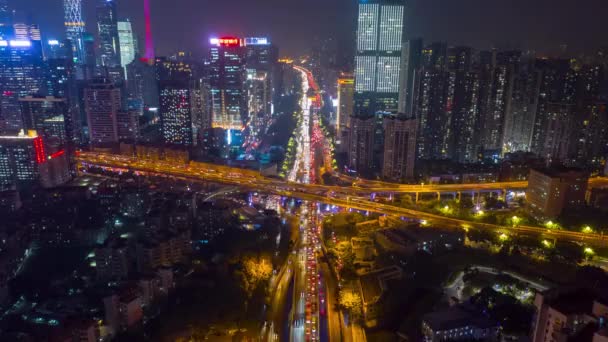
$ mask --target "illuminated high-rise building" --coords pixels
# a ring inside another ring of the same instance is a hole
[[[37,135],[35,131],[31,131],[27,135],[22,132],[20,134],[0,136],[0,184],[10,184],[31,183],[39,180],[40,172],[40,165],[44,163],[47,159],[42,138]]]
[[[13,33],[12,20],[12,13],[8,5],[8,0],[0,0],[0,39],[7,39],[12,38]]]
[[[131,63],[135,58],[137,54],[137,40],[132,28],[132,23],[128,20],[123,21],[118,21],[118,36],[120,48],[120,63],[122,67],[126,69],[127,65]]]
[[[64,147],[73,140],[73,127],[71,122],[71,118],[68,114],[68,104],[65,99],[52,96],[29,96],[20,98],[20,101],[23,120],[23,125],[25,130],[36,130],[41,137],[43,137],[48,151],[55,147]]]
[[[85,32],[85,23],[83,17],[82,0],[63,0],[64,16],[64,24],[66,31],[66,36],[72,45],[74,59],[78,64],[84,63],[85,58],[84,53],[83,33]]]
[[[14,31],[14,38],[17,40],[24,40],[41,41],[41,34],[39,26],[36,24],[16,23],[13,25]]]
[[[0,118],[6,130],[16,132],[22,128],[20,108],[18,101],[19,97],[31,95],[40,92],[44,84],[44,68],[41,51],[33,47],[32,41],[28,40],[16,40],[8,41],[0,40],[0,88],[2,92],[0,94]]]
[[[160,84],[160,117],[163,140],[165,144],[174,145],[188,146],[192,145],[193,141],[190,89],[188,82],[172,81],[162,81]]]
[[[215,128],[222,128],[228,130],[241,130],[243,126],[243,121],[246,111],[246,103],[244,93],[245,69],[242,41],[238,38],[228,37],[229,38],[211,39],[212,46],[210,50],[210,72],[209,76],[210,82],[210,92],[212,108],[212,126]]]
[[[117,16],[116,3],[114,0],[98,0],[97,12],[98,49],[99,53],[100,65],[106,67],[115,67],[121,65],[120,56],[121,58]]]
[[[403,0],[360,0],[358,8],[355,66],[355,115],[365,117],[373,115],[378,111],[387,112],[397,112],[400,86],[400,76],[404,14],[404,7]]]
[[[336,126],[336,130],[338,138],[336,142],[339,146],[341,151],[347,149],[348,145],[348,133],[351,125],[350,123],[351,117],[354,113],[354,78],[352,74],[341,74],[338,80],[338,104]]]
[[[118,142],[118,123],[117,118],[121,109],[121,94],[120,89],[106,79],[92,82],[84,91],[85,112],[87,117],[90,144],[106,144]]]

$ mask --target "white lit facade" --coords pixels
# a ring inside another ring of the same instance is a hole
[[[380,111],[396,112],[398,101],[404,14],[404,6],[402,0],[360,0],[358,9],[357,50],[355,60],[355,87],[356,115],[363,116],[370,116]]]
[[[161,82],[160,99],[160,114],[162,135],[165,144],[187,146],[192,145],[193,141],[192,118],[191,113],[190,92],[189,87],[178,82]]]
[[[127,20],[128,21],[118,21],[118,35],[120,47],[120,56],[121,66],[125,68],[129,64],[134,61],[137,51],[137,42],[133,31],[131,22]]]

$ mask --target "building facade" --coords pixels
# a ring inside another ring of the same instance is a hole
[[[117,118],[118,114],[121,109],[121,90],[112,83],[105,80],[100,80],[91,83],[84,91],[84,95],[85,111],[87,119],[89,136],[89,142],[94,145],[118,143],[118,127]]]
[[[384,150],[382,174],[383,178],[390,180],[399,181],[414,178],[414,173],[416,146],[416,139],[417,123],[415,119],[408,119],[393,117],[395,118],[385,118],[384,123]]]

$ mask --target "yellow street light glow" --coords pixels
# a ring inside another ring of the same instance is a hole
[[[589,226],[587,226],[589,225],[585,226],[582,230],[583,233],[593,233],[593,229]]]
[[[584,249],[584,253],[588,255],[593,255],[595,253],[593,249],[589,247],[587,247]]]
[[[508,240],[509,236],[504,233],[502,233],[499,237],[499,238],[501,241],[505,241]]]
[[[543,240],[542,242],[543,246],[547,248],[551,248],[552,246],[551,242],[547,240]]]

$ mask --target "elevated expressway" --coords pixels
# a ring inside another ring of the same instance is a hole
[[[351,187],[344,187],[294,183],[272,178],[265,177],[254,171],[196,162],[184,163],[161,160],[140,160],[133,157],[118,155],[87,152],[80,152],[76,158],[80,171],[95,172],[95,168],[101,168],[108,172],[132,171],[132,172],[200,182],[213,182],[237,186],[268,193],[318,202],[393,216],[416,218],[447,227],[489,229],[508,234],[532,234],[582,243],[590,245],[608,246],[608,236],[592,233],[586,233],[529,226],[504,226],[463,220],[375,202],[358,194],[379,190],[378,186],[363,190]],[[391,192],[415,192],[411,187],[416,187],[420,191],[443,191],[447,192],[489,190],[500,190],[511,187],[501,183],[482,184],[428,185],[421,186],[394,185]],[[590,182],[590,186],[601,186],[608,183],[604,177]],[[523,186],[522,182],[512,182],[505,184]]]

